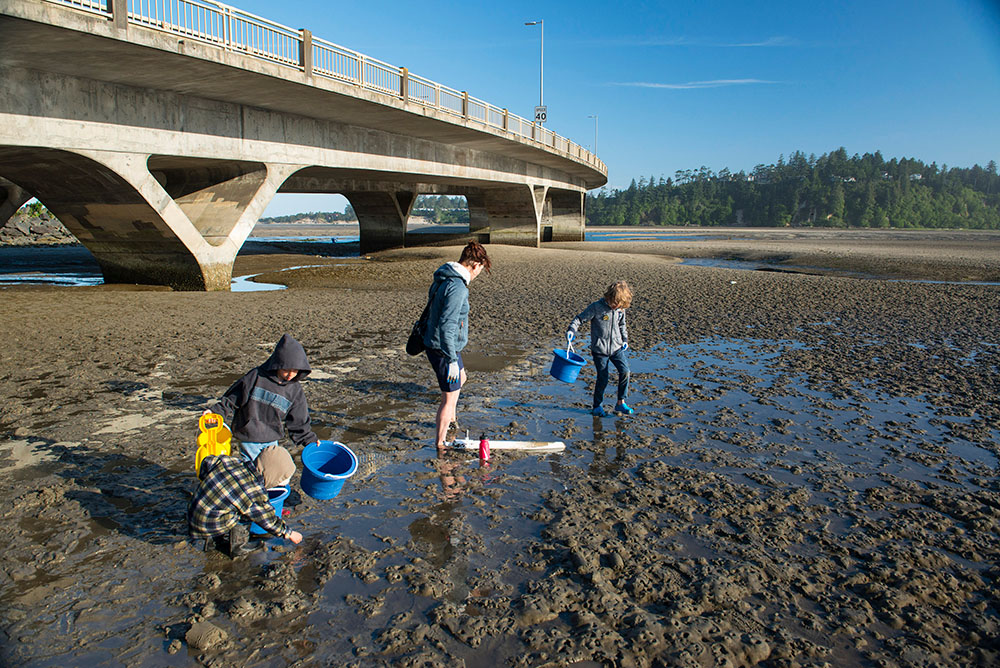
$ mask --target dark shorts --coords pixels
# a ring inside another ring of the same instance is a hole
[[[439,351],[427,348],[426,353],[437,378],[439,386],[442,392],[452,392],[461,389],[461,372],[458,380],[453,383],[449,383],[447,378],[449,362],[447,357]],[[464,364],[460,353],[457,353],[460,373],[464,368]]]

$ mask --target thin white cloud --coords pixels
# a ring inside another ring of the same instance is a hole
[[[760,79],[718,79],[720,80],[697,81],[682,83],[630,82],[612,82],[608,85],[628,87],[680,90],[700,89],[747,85],[770,85],[782,83],[777,81],[764,80]]]
[[[762,41],[741,43],[725,43],[715,45],[720,47],[735,48],[775,47],[789,47],[801,45],[798,40],[784,36],[775,36]]]
[[[801,40],[785,36],[773,36],[762,40],[746,42],[724,42],[709,40],[703,38],[677,37],[656,39],[644,38],[583,41],[578,43],[582,44],[612,46],[652,47],[688,47],[711,48],[763,48],[796,47],[804,46]]]

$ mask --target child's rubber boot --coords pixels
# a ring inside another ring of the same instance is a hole
[[[246,525],[238,524],[229,531],[229,556],[234,559],[242,555],[248,554],[262,548],[265,542],[256,540],[250,541],[249,529]]]
[[[602,406],[598,405],[598,406],[594,407],[591,412],[593,416],[600,417],[607,417],[608,413],[604,410]]]
[[[634,410],[630,407],[623,401],[620,401],[615,407],[615,412],[630,415],[634,414]]]

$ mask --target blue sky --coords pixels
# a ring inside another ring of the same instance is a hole
[[[886,158],[905,156],[952,166],[970,166],[1000,159],[1000,3],[996,0],[733,1],[719,0],[614,3],[585,0],[490,3],[370,0],[363,3],[330,3],[326,0],[237,0],[229,4],[290,27],[311,29],[315,35],[460,90],[530,119],[539,96],[539,28],[524,26],[525,21],[545,20],[544,99],[549,115],[548,128],[593,149],[597,114],[597,153],[609,167],[609,188],[625,188],[633,178],[670,176],[683,169],[749,170],[797,150],[820,155],[844,146],[850,154],[880,150]],[[264,215],[344,208],[342,197],[279,195]]]

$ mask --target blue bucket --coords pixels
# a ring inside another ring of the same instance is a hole
[[[550,372],[553,377],[563,382],[572,383],[577,379],[579,372],[586,363],[586,360],[581,356],[571,351],[560,349],[553,349],[554,357]]]
[[[345,480],[356,472],[358,465],[357,456],[344,444],[333,441],[319,441],[318,443],[310,444],[303,449],[302,456],[303,469],[300,483],[303,491],[312,498],[319,500],[327,500],[336,497],[340,492]]]
[[[275,487],[267,490],[269,501],[280,519],[283,509],[283,503],[290,493],[290,487]],[[267,534],[267,531],[255,523],[251,523],[250,534],[259,535]]]

